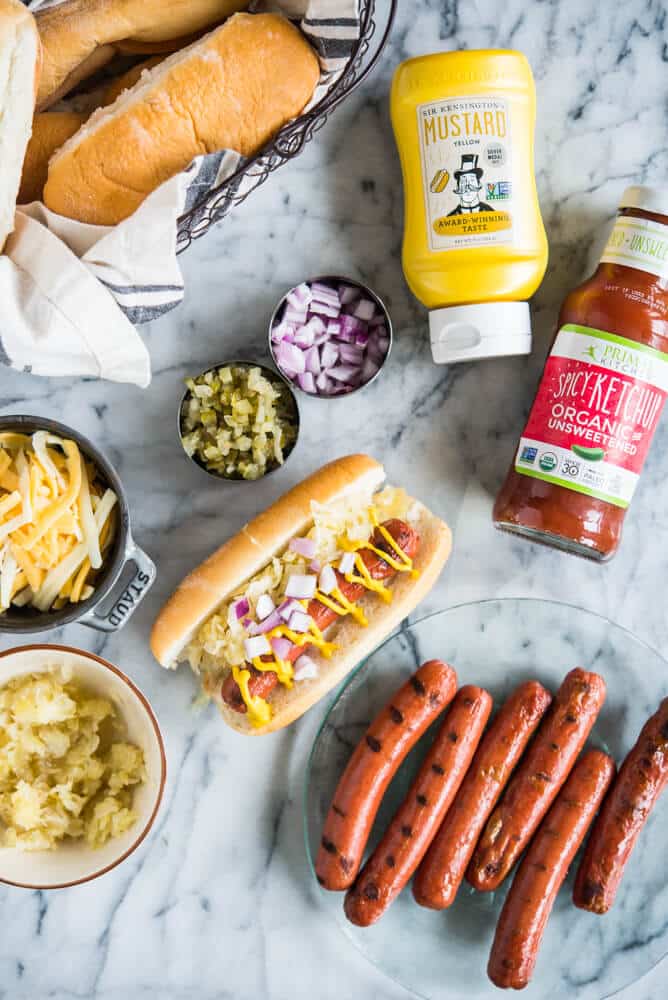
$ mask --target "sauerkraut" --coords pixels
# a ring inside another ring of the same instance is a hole
[[[234,666],[241,666],[247,659],[244,643],[249,634],[244,622],[254,618],[257,601],[261,595],[268,594],[277,606],[282,599],[291,574],[309,574],[311,561],[287,547],[283,552],[272,558],[264,568],[238,588],[202,625],[186,649],[184,655],[194,671],[202,676],[202,685],[205,692],[218,684],[228,669]],[[324,505],[312,502],[313,525],[303,536],[314,540],[316,547],[315,560],[322,565],[332,561],[337,554],[339,539],[344,536],[356,541],[368,539],[374,530],[371,518],[371,504],[380,521],[395,517],[411,520],[410,501],[404,490],[388,487],[372,496],[351,495],[335,503]],[[249,605],[248,614],[238,619],[234,606],[240,598],[247,598]]]
[[[122,739],[122,724],[111,701],[85,692],[65,671],[55,670],[16,678],[0,689],[0,845],[28,850],[51,850],[67,838],[84,838],[90,846],[96,848],[129,829],[138,819],[132,805],[134,788],[147,779],[142,749]]]

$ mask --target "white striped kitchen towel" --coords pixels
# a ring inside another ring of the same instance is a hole
[[[185,283],[177,260],[179,218],[194,210],[187,226],[191,232],[208,207],[197,208],[210,192],[244,166],[239,152],[225,150],[195,159],[185,171],[167,181],[151,194],[133,215],[115,227],[92,226],[57,216],[39,202],[17,208],[15,231],[0,258],[0,299],[4,306],[0,323],[0,364],[42,375],[87,375],[146,386],[150,383],[150,360],[144,342],[135,326],[158,318],[182,302]],[[298,22],[318,53],[323,73],[310,106],[320,101],[343,71],[360,35],[357,0],[260,0],[253,9],[279,11]],[[217,219],[228,213],[234,196],[250,188],[265,164],[262,159],[222,191],[217,206]],[[32,10],[44,4],[31,3]]]

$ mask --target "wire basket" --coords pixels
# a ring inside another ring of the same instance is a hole
[[[360,0],[360,35],[349,61],[338,79],[322,99],[310,110],[283,127],[264,149],[246,161],[231,176],[210,191],[186,213],[178,219],[177,252],[181,253],[195,240],[204,235],[212,225],[223,218],[229,210],[239,205],[279,167],[302,152],[305,146],[324,125],[332,111],[357,87],[366,79],[378,61],[388,39],[396,13],[398,0],[388,0],[386,18],[380,26],[376,23],[376,0]],[[238,190],[241,178],[246,179],[242,191]]]

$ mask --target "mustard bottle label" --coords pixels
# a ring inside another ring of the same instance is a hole
[[[507,243],[512,241],[513,199],[509,102],[500,97],[466,97],[441,100],[417,105],[417,120],[429,247],[434,252]]]

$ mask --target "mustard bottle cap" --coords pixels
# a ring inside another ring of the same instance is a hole
[[[528,302],[500,302],[473,304],[441,308],[430,312],[429,317],[430,340],[433,360],[438,364],[449,364],[497,357],[530,354],[532,345],[531,322]]]

